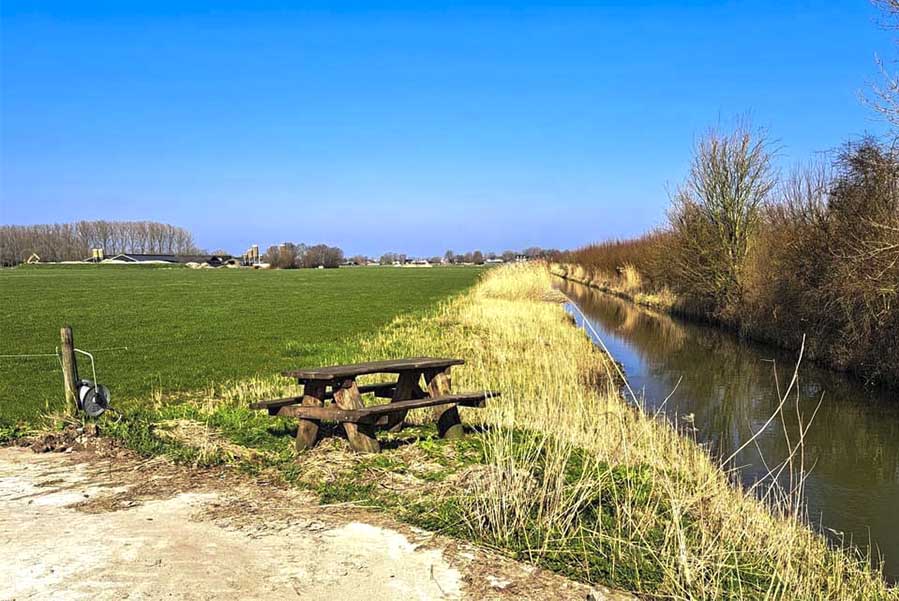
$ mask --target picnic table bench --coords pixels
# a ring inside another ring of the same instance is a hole
[[[461,359],[419,357],[286,371],[281,375],[295,379],[303,388],[302,395],[253,403],[250,408],[267,410],[270,415],[294,417],[298,419],[296,446],[298,450],[310,449],[316,444],[321,420],[336,421],[342,424],[352,448],[358,452],[379,452],[380,446],[375,434],[379,427],[397,431],[402,428],[408,410],[432,407],[440,437],[457,438],[465,435],[458,410],[458,406],[479,408],[485,406],[487,399],[498,396],[495,392],[452,394],[450,369],[465,362]],[[398,378],[394,381],[361,385],[356,382],[357,377],[377,374],[394,374]],[[377,398],[390,399],[389,403],[365,406],[361,396],[370,392]],[[425,388],[420,387],[424,378]],[[326,407],[325,401],[333,401]]]

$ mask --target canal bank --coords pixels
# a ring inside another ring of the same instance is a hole
[[[784,504],[737,486],[702,446],[650,411],[638,411],[621,398],[609,358],[572,322],[547,266],[536,263],[491,269],[471,291],[438,308],[430,319],[400,320],[358,346],[358,360],[408,355],[465,356],[468,363],[454,375],[454,387],[502,390],[503,396],[477,415],[483,422],[483,454],[484,467],[461,473],[459,498],[449,488],[429,515],[450,515],[445,528],[466,524],[467,535],[580,579],[614,585],[651,598],[692,599],[816,599],[825,600],[899,599],[899,591],[885,586],[880,572],[852,552],[833,548]],[[462,510],[445,512],[448,502]]]
[[[614,275],[593,273],[579,265],[554,263],[549,267],[552,274],[562,279],[596,289],[646,308],[703,325],[714,326],[742,339],[788,351],[802,352],[806,361],[816,363],[822,367],[846,374],[863,384],[875,388],[889,388],[899,393],[899,368],[892,359],[895,349],[890,348],[885,357],[883,353],[877,355],[878,368],[873,376],[870,369],[864,369],[843,357],[838,359],[826,347],[822,348],[813,337],[800,336],[784,337],[782,332],[768,324],[763,327],[758,323],[747,323],[738,317],[725,320],[715,318],[708,307],[704,307],[676,294],[666,287],[657,290],[645,287],[641,274],[631,266],[626,266]],[[811,332],[819,332],[823,325],[807,326]],[[803,334],[808,334],[809,330],[799,330]]]
[[[787,399],[783,397],[794,371],[797,354],[740,339],[725,331],[641,308],[633,303],[579,283],[558,278],[557,285],[579,309],[572,312],[581,327],[589,322],[588,334],[601,337],[613,357],[622,364],[631,387],[649,412],[662,412],[680,424],[680,429],[708,448],[715,458],[733,457],[728,467],[738,467],[742,485],[766,488],[774,471],[782,488],[792,490],[802,481],[808,522],[834,542],[851,543],[866,549],[871,542],[875,559],[882,554],[886,576],[893,581],[899,580],[899,529],[894,518],[899,502],[899,403],[895,392],[865,389],[854,378],[807,363],[800,365],[798,383]]]

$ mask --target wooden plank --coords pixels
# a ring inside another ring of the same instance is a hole
[[[451,366],[464,364],[464,360],[449,358],[417,357],[413,358],[368,362],[363,363],[284,371],[281,375],[304,381],[339,380],[377,373],[401,373],[405,371],[431,369],[445,369]]]
[[[486,406],[486,400],[500,396],[497,392],[486,392],[482,393],[455,394],[432,398],[428,397],[417,399],[411,399],[350,410],[332,406],[328,407],[312,406],[292,406],[282,407],[276,415],[343,422],[382,425],[387,425],[387,420],[382,418],[391,414],[406,412],[412,409],[423,408],[449,403],[472,408],[482,408]]]
[[[350,444],[356,452],[365,453],[376,453],[381,450],[375,434],[375,429],[373,425],[359,423],[343,422],[343,426]],[[364,407],[358,387],[354,379],[346,379],[334,390],[334,400],[340,409],[347,410],[359,410]]]
[[[319,420],[301,418],[298,421],[298,428],[296,438],[296,450],[301,451],[313,448],[318,437],[320,422]],[[323,395],[325,388],[324,384],[310,384],[305,387],[302,399],[302,405],[305,407],[311,407],[320,408],[324,402],[320,399]]]
[[[383,398],[392,398],[397,384],[396,382],[385,382],[387,383],[382,383],[362,385],[358,386],[360,394],[374,393],[376,397]],[[333,391],[325,393],[325,399],[333,398]]]
[[[499,393],[489,391],[480,393],[453,394],[417,399],[411,399],[365,407],[354,412],[356,420],[364,421],[372,417],[399,412],[405,412],[413,409],[447,405],[480,408],[485,407],[487,399],[498,397]]]
[[[438,433],[441,438],[457,439],[464,437],[464,430],[456,404],[442,404],[434,407],[433,413],[437,423]],[[433,398],[439,398],[450,394],[451,388],[450,366],[442,369],[430,369],[425,371],[424,376],[426,380],[429,396]]]
[[[276,410],[282,407],[299,404],[302,404],[302,396],[297,396],[295,397],[289,397],[278,399],[268,400],[255,402],[248,405],[252,409],[263,409]]]
[[[298,405],[302,403],[303,396],[296,396],[277,399],[260,401],[252,403],[248,406],[252,409],[268,409],[273,415],[277,413],[280,408],[293,405]],[[386,383],[370,384],[359,387],[360,394],[373,393],[377,396],[383,398],[392,398],[396,383],[391,382]],[[320,400],[327,400],[333,398],[333,392],[326,392]]]
[[[346,410],[333,406],[326,407],[318,406],[295,405],[280,408],[277,414],[279,416],[293,417],[311,419],[322,421],[351,422],[356,423],[366,419],[355,410]]]

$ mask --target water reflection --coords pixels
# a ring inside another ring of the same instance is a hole
[[[693,415],[697,438],[719,456],[729,456],[761,428],[779,405],[778,382],[783,391],[792,375],[797,355],[766,346],[748,343],[718,329],[690,323],[645,310],[591,288],[563,281],[558,286],[578,305],[624,369],[632,388],[644,401],[649,410],[657,409],[671,395],[663,409],[669,415]],[[751,485],[767,473],[764,461],[769,466],[783,461],[799,437],[800,419],[809,420],[820,401],[820,408],[805,438],[805,465],[811,472],[806,482],[806,495],[811,518],[862,546],[871,541],[884,557],[888,579],[899,580],[899,437],[899,393],[866,389],[849,377],[808,364],[801,365],[798,392],[787,402],[783,415],[734,459],[744,482]]]

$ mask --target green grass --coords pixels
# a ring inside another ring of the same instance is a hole
[[[482,270],[469,267],[447,267],[427,269],[378,268],[267,271],[101,266],[43,266],[0,271],[0,355],[53,353],[59,339],[59,328],[66,323],[74,327],[76,347],[95,352],[98,379],[109,387],[115,404],[145,398],[155,391],[190,391],[241,378],[275,374],[283,369],[317,364],[319,359],[333,356],[348,339],[375,332],[399,314],[419,311],[472,285]],[[44,411],[61,408],[62,378],[56,357],[20,358],[0,357],[0,421],[30,420]],[[79,356],[80,376],[90,378],[89,361]]]

